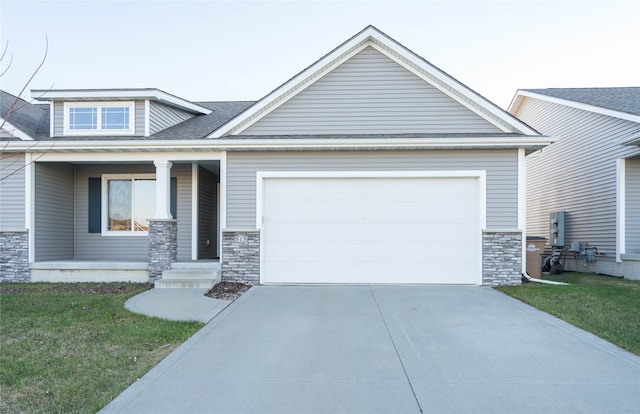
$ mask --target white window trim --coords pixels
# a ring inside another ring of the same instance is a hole
[[[95,135],[133,135],[135,132],[135,101],[116,101],[114,102],[64,102],[63,131],[64,135],[74,135],[78,136]],[[107,107],[129,107],[129,129],[102,129],[101,121],[102,115],[101,109]],[[70,115],[70,108],[97,108],[97,129],[72,130],[69,125]]]
[[[101,206],[102,226],[102,236],[133,236],[135,237],[148,236],[148,232],[144,231],[112,231],[108,230],[108,180],[127,179],[156,179],[155,174],[102,174],[102,186],[101,190],[102,194]]]

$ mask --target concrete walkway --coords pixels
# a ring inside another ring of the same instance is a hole
[[[640,358],[594,336],[489,288],[432,286],[256,286],[234,302],[185,343],[103,409],[103,413],[533,413],[637,413],[640,406]]]
[[[125,303],[125,307],[129,310],[135,313],[171,320],[184,321],[198,321],[206,323],[212,319],[232,302],[205,297],[204,295],[209,289],[204,288],[200,289],[190,289],[186,288],[178,289],[162,289],[156,288],[144,292],[131,298]]]

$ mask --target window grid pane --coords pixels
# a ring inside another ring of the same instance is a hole
[[[97,129],[97,108],[93,107],[79,107],[77,108],[70,108],[69,111],[70,118],[69,121],[69,126],[71,130],[93,130]]]
[[[129,129],[129,107],[102,107],[101,110],[101,129],[109,129],[118,130]]]

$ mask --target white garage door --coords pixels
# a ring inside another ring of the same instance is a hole
[[[262,181],[262,261],[261,282],[266,283],[413,283],[481,284],[480,249],[481,237],[478,177],[422,177],[416,178],[354,177],[350,178],[338,177],[264,177]]]

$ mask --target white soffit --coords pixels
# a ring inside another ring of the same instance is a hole
[[[505,132],[513,132],[528,135],[539,135],[539,133],[493,104],[450,76],[372,26],[369,26],[267,95],[251,107],[210,134],[207,138],[217,138],[227,135],[238,135],[262,118],[328,73],[364,49],[370,46],[391,59]]]

